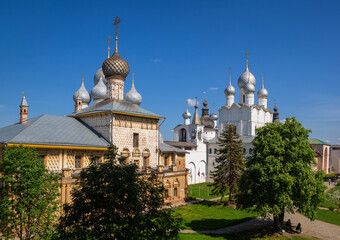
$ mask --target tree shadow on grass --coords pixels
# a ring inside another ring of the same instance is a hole
[[[185,225],[191,229],[196,230],[215,230],[227,227],[236,225],[250,220],[254,218],[255,217],[245,217],[247,218],[237,219],[208,219],[194,220],[190,222],[185,224]]]

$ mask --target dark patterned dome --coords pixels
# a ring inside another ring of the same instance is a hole
[[[105,60],[102,66],[102,69],[106,79],[113,78],[117,78],[122,80],[126,80],[125,79],[129,73],[129,66],[127,62],[122,58],[120,56],[117,50],[116,50],[113,55],[109,58]]]
[[[204,127],[210,128],[214,128],[215,125],[213,121],[209,116],[210,115],[203,115],[205,116],[201,117],[201,122],[203,126],[204,124]]]

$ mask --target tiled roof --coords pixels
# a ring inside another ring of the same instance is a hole
[[[106,112],[111,111],[109,112],[125,113],[137,115],[142,116],[154,117],[155,118],[163,119],[165,117],[161,117],[161,116],[144,109],[135,104],[132,104],[125,101],[110,100],[105,100],[92,105],[79,111],[75,113],[70,114],[69,116],[80,116],[86,114],[88,114]]]
[[[91,147],[102,147],[106,148],[109,144],[104,138],[94,131],[87,127],[75,118],[62,116],[46,115],[40,115],[40,116],[30,119],[22,124],[18,123],[0,129],[0,143],[13,143],[22,144],[45,145],[68,146]]]

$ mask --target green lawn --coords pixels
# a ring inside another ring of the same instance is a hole
[[[316,220],[317,218],[318,220],[330,223],[335,224],[340,226],[340,211],[321,210],[320,210],[317,210]]]
[[[328,208],[330,207],[334,209],[337,209],[339,206],[336,204],[330,201],[326,200],[324,201],[318,206]],[[327,191],[326,194],[329,194],[334,192],[335,191],[340,190],[340,185],[336,186],[333,188]]]
[[[194,198],[210,199],[219,197],[221,196],[214,195],[210,195],[212,191],[212,187],[208,187],[211,183],[204,182],[206,183],[192,184],[194,185],[188,185],[188,196]]]
[[[251,213],[244,211],[236,210],[231,207],[227,206],[224,207],[215,202],[205,202],[175,209],[174,210],[175,212],[181,214],[184,221],[184,229],[203,230],[210,230],[217,229],[229,226],[238,224],[249,220],[253,218],[257,217],[257,214]]]
[[[245,232],[229,234],[218,235],[202,234],[187,234],[181,233],[180,235],[180,239],[183,240],[198,240],[196,239],[203,240],[268,240],[266,239],[275,240],[290,240],[288,239],[297,240],[312,240],[312,238],[309,238],[301,236],[294,236],[290,237],[280,236],[262,236],[262,234],[261,233],[257,233],[253,231],[254,232]]]

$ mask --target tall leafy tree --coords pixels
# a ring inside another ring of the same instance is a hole
[[[158,179],[156,173],[152,173],[148,175],[141,175],[138,170],[138,166],[134,164],[125,164],[125,160],[117,155],[117,150],[114,146],[110,146],[104,162],[99,163],[96,159],[92,159],[88,168],[82,170],[76,187],[72,194],[72,204],[66,204],[64,208],[64,214],[61,218],[57,239],[157,239],[178,239],[178,234],[180,229],[181,221],[176,217],[171,209],[163,208],[163,195],[164,189],[162,184]]]
[[[58,175],[49,172],[45,169],[44,162],[36,152],[35,149],[21,146],[18,147],[14,146],[4,150],[3,155],[3,159],[0,163],[0,233],[7,238],[12,238],[16,237],[27,240],[31,239],[40,238],[45,239],[53,230],[52,225],[58,218],[58,209],[60,204],[59,200],[58,183]]]
[[[314,159],[314,150],[309,146],[308,137],[310,130],[305,129],[295,118],[287,118],[284,124],[280,123],[270,123],[256,130],[256,136],[253,141],[254,151],[252,155],[248,160],[246,164],[246,169],[240,180],[239,194],[237,196],[237,202],[239,207],[260,213],[264,215],[269,213],[273,215],[274,224],[276,229],[282,227],[285,212],[292,213],[296,210],[313,220],[315,218],[317,206],[324,198],[323,172],[313,172],[312,167],[316,163]]]
[[[229,191],[229,200],[231,200],[233,193],[237,190],[238,182],[240,178],[241,174],[244,169],[244,157],[243,150],[242,141],[239,136],[236,132],[236,127],[233,125],[227,125],[224,131],[220,135],[218,143],[220,147],[218,151],[218,156],[216,160],[217,165],[215,170],[211,172],[214,181],[212,185],[213,187],[212,194],[219,195],[222,197]]]

